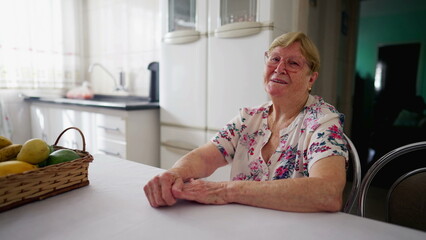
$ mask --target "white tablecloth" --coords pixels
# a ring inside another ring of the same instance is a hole
[[[0,214],[0,240],[39,239],[153,239],[292,239],[382,239],[386,240],[395,239],[426,239],[426,233],[402,227],[343,213],[290,213],[234,204],[218,206],[212,206],[183,201],[172,207],[155,209],[149,205],[143,191],[144,184],[151,178],[163,170],[129,161],[102,155],[94,155],[94,161],[90,164],[89,171],[90,185],[41,201],[29,204]]]

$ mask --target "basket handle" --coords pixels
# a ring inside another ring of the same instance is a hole
[[[56,147],[62,135],[67,131],[71,129],[77,130],[80,134],[82,138],[83,146],[83,150],[85,153],[86,149],[86,144],[84,135],[80,129],[76,127],[69,127],[67,128],[61,132],[59,136],[57,138],[54,144]]]

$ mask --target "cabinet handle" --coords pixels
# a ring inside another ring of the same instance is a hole
[[[114,128],[100,125],[98,125],[98,127],[103,129],[107,131],[111,131],[120,132],[120,129],[118,127]]]
[[[172,146],[162,144],[163,148],[164,146],[166,150],[180,155],[182,156],[190,152],[188,149],[177,148]]]
[[[102,152],[108,155],[119,157],[121,157],[121,154],[118,152],[114,153],[103,149],[98,149],[98,151]]]
[[[169,141],[162,142],[161,145],[167,147],[175,148],[176,149],[180,149],[189,152],[197,148],[198,146],[193,144],[182,141],[167,140]]]

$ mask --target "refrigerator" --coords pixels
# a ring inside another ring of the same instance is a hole
[[[300,1],[294,0],[162,0],[161,4],[162,14],[162,38],[160,61],[160,108],[161,130],[161,168],[169,169],[177,159],[193,149],[206,143],[230,120],[239,113],[239,108],[257,106],[269,100],[263,86],[264,53],[274,38],[286,32],[298,29]],[[218,170],[209,180],[229,180],[230,165]]]
[[[160,4],[162,15],[162,39],[160,55],[160,69],[159,92],[161,132],[160,166],[166,169],[170,168],[176,160],[193,149],[205,143],[206,139],[206,106],[207,66],[207,18],[199,16],[207,16],[207,2],[191,0],[162,0]]]

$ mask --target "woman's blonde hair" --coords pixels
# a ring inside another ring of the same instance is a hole
[[[313,42],[302,32],[290,32],[282,35],[276,38],[271,44],[269,48],[268,52],[271,52],[274,48],[279,47],[286,47],[290,45],[295,42],[299,42],[301,45],[301,52],[308,62],[311,72],[319,72],[320,66],[320,59],[319,52],[317,48]]]

